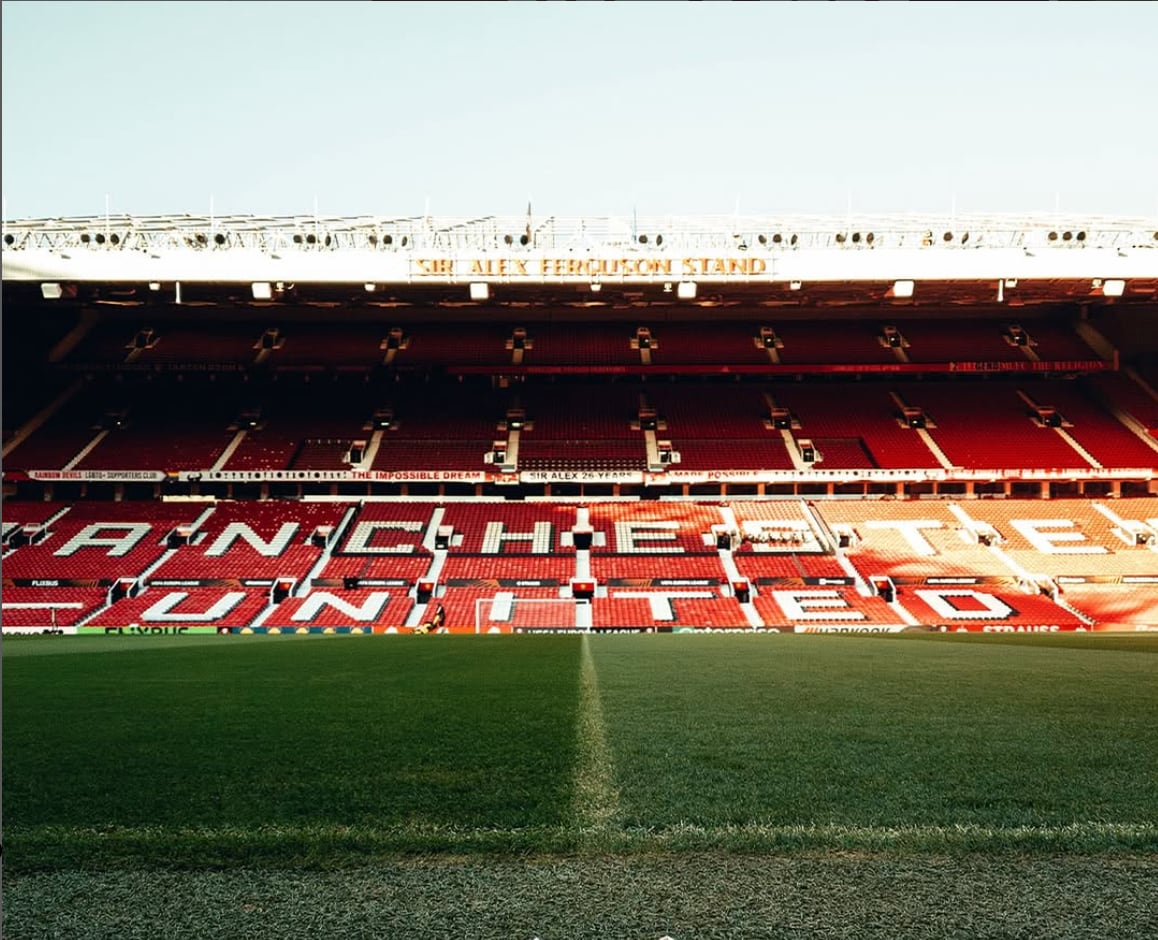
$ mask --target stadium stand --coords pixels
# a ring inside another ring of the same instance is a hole
[[[115,244],[83,241],[84,220],[5,221],[4,252],[3,618],[5,631],[375,632],[589,630],[1135,630],[1157,628],[1158,328],[1158,235],[1127,220],[1090,223],[1080,241],[1048,237],[1056,220],[974,221],[971,242],[934,237],[926,219],[865,220],[853,234],[824,221],[752,220],[740,249],[732,220],[665,229],[665,241],[623,241],[631,228],[592,222],[505,242],[493,223],[455,222],[416,231],[408,220],[334,220],[321,242],[294,241],[292,225],[269,219],[204,252],[203,220],[102,219],[132,233]],[[156,246],[217,271],[214,277],[145,277],[135,250]],[[233,248],[270,253],[304,275],[267,283],[228,267]],[[56,254],[64,245],[87,252],[92,275],[78,282]],[[1027,244],[1058,260],[1043,276]]]

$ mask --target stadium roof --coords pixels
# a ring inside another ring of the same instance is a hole
[[[201,292],[206,298],[224,288],[258,302],[277,301],[289,285],[321,302],[480,304],[486,303],[603,305],[612,294],[622,303],[675,301],[702,306],[742,303],[770,306],[843,305],[871,301],[934,303],[1101,301],[1154,301],[1158,296],[1158,220],[1062,216],[752,216],[562,218],[534,214],[472,218],[399,217],[109,216],[5,221],[3,229],[3,282],[49,285],[44,295],[84,296],[84,285],[116,285],[176,293],[178,303]]]

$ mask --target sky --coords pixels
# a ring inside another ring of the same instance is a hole
[[[595,2],[404,2],[40,2],[5,0],[2,5],[2,179],[5,219],[120,214],[407,216],[469,217],[533,213],[569,217],[905,213],[1072,213],[1158,218],[1158,2]]]

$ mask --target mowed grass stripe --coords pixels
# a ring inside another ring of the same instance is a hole
[[[1153,857],[1158,853],[1158,825],[1083,822],[1060,826],[985,827],[972,825],[887,827],[734,825],[713,828],[691,825],[646,829],[609,827],[577,833],[570,827],[512,829],[403,826],[383,829],[334,826],[209,828],[72,828],[48,826],[10,832],[6,868],[15,873],[68,870],[157,869],[212,870],[253,867],[325,870],[353,868],[410,856],[458,858],[472,856],[505,858],[565,855],[598,858],[630,855],[679,856],[703,853],[800,855],[842,857],[858,854],[892,857],[1024,854]]]
[[[857,829],[972,826],[1003,831],[1022,828],[1051,830],[1089,821],[1147,826],[1158,822],[1158,785],[1152,756],[1158,752],[1158,726],[1147,717],[1158,713],[1158,658],[1136,649],[1041,644],[907,642],[875,637],[829,636],[671,637],[672,642],[655,643],[651,637],[613,636],[598,638],[594,648],[609,744],[614,752],[623,826],[668,829],[686,824],[714,830],[731,825],[853,827]]]
[[[581,659],[578,737],[578,760],[574,791],[576,825],[582,833],[596,838],[603,833],[616,817],[619,809],[619,795],[615,786],[612,756],[608,745],[596,670],[592,655],[590,637],[584,634],[581,641],[582,654]]]
[[[510,638],[398,637],[282,638],[254,644],[175,647],[167,653],[32,656],[6,662],[3,702],[5,729],[4,808],[8,838],[6,864],[21,865],[21,835],[39,831],[153,831],[164,845],[164,833],[295,831],[504,831],[561,827],[568,810],[576,756],[579,647],[566,636],[512,644]],[[183,852],[179,834],[160,855]],[[306,849],[326,852],[325,841]]]
[[[1100,643],[978,643],[855,637],[557,636],[550,637],[284,638],[165,647],[163,638],[108,638],[127,651],[69,655],[70,638],[52,638],[54,654],[17,656],[4,663],[6,871],[162,866],[210,869],[254,865],[337,869],[397,855],[679,852],[709,849],[738,852],[1040,852],[1151,853],[1158,851],[1158,789],[1151,756],[1158,751],[1154,646]]]

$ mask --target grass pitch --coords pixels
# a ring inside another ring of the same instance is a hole
[[[47,638],[4,642],[5,937],[158,935],[141,902],[136,921],[112,898],[132,884],[139,900],[167,878],[206,901],[183,914],[157,902],[183,925],[172,936],[290,936],[312,917],[351,917],[341,898],[357,898],[366,922],[341,928],[342,935],[380,935],[389,914],[392,936],[860,936],[833,931],[867,901],[887,935],[949,936],[929,910],[907,934],[866,887],[842,907],[830,895],[844,883],[901,883],[916,908],[924,872],[934,908],[969,885],[991,884],[972,917],[985,917],[994,898],[1034,877],[1054,886],[1029,907],[1054,899],[1031,921],[1066,912],[1051,937],[1146,927],[1158,902],[1158,643],[1146,636],[618,636]],[[757,902],[763,891],[797,896],[802,877],[820,878],[807,894],[816,914]],[[1075,912],[1067,876],[1091,903]],[[219,932],[210,922],[221,908],[236,915]],[[84,898],[79,921],[60,894]],[[455,903],[430,906],[444,888]],[[966,916],[960,899],[941,913]],[[322,890],[307,911],[299,903]]]

